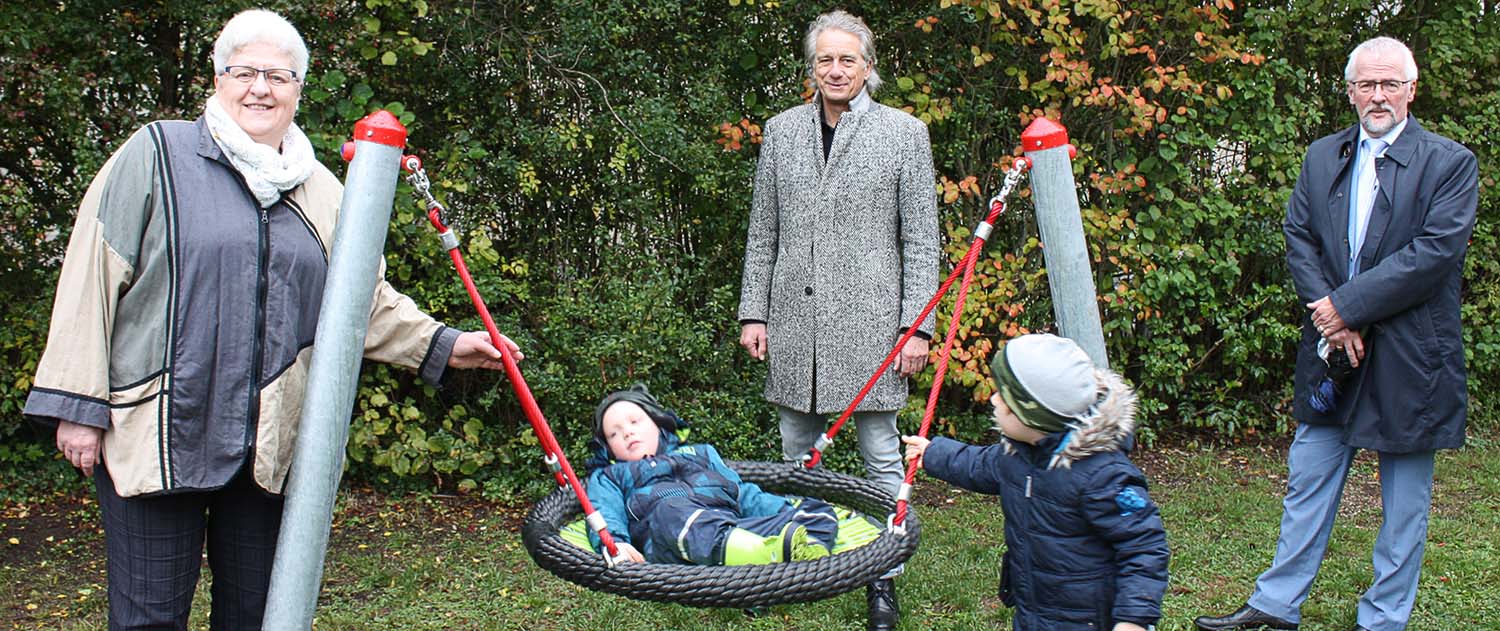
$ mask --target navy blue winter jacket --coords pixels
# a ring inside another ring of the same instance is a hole
[[[1167,585],[1169,552],[1162,521],[1155,504],[1149,498],[1144,474],[1125,455],[1133,444],[1133,405],[1123,414],[1095,419],[1093,423],[1075,432],[1053,434],[1035,446],[1002,439],[1001,445],[975,446],[944,438],[933,439],[922,459],[927,473],[965,489],[1001,496],[1006,544],[1000,588],[1001,601],[1015,609],[1013,628],[1018,631],[1110,630],[1115,622],[1128,621],[1148,627],[1160,618],[1162,600]]]

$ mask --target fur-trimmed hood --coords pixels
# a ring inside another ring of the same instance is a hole
[[[1094,372],[1098,386],[1098,400],[1086,416],[1076,420],[1072,430],[1051,434],[1034,448],[1052,454],[1047,468],[1070,468],[1072,464],[1096,454],[1117,451],[1128,453],[1134,446],[1136,396],[1132,388],[1116,372],[1096,368]],[[1014,454],[1017,448],[1014,442],[1002,434],[1000,441],[1008,454]]]

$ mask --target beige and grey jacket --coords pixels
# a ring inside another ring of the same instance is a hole
[[[319,165],[312,176],[269,208],[262,209],[200,121],[157,121],[140,130],[107,161],[84,196],[61,271],[48,339],[24,412],[28,417],[63,420],[104,429],[104,462],[119,494],[124,497],[222,487],[247,465],[257,484],[274,494],[282,491],[293,450],[342,186],[330,171]],[[382,279],[376,285],[364,357],[417,370],[434,384],[441,378],[458,332],[439,324]]]

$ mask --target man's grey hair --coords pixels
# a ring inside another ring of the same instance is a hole
[[[872,96],[883,83],[876,69],[876,59],[873,33],[862,19],[842,10],[835,10],[820,15],[810,24],[804,42],[804,51],[809,77],[815,77],[817,39],[824,31],[831,30],[843,31],[857,37],[860,41],[860,52],[865,61],[870,67],[870,72],[864,87]]]
[[[231,57],[245,46],[257,43],[265,43],[276,47],[291,57],[294,70],[300,78],[305,78],[309,55],[306,44],[295,27],[283,17],[268,10],[253,9],[238,13],[226,23],[215,42],[212,58],[215,75],[221,73]]]
[[[1418,77],[1418,70],[1413,55],[1407,46],[1400,41],[1390,37],[1381,36],[1367,40],[1357,46],[1350,54],[1344,72],[1346,81],[1355,81],[1356,59],[1363,53],[1380,53],[1384,54],[1397,53],[1403,57],[1403,72],[1407,81],[1415,81]]]

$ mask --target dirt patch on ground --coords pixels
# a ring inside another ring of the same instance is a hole
[[[0,628],[28,629],[60,627],[79,610],[79,602],[104,601],[105,570],[102,531],[99,527],[97,507],[91,497],[81,491],[73,494],[57,494],[41,500],[0,506],[0,573],[6,586],[0,593]]]
[[[12,504],[0,507],[0,539],[6,542],[0,550],[0,566],[14,566],[22,560],[43,554],[43,549],[53,549],[82,541],[97,539],[102,542],[102,534],[97,525],[97,509],[91,496],[58,494],[43,501]]]
[[[343,491],[335,514],[329,542],[330,552],[337,550],[353,555],[387,553],[393,539],[401,540],[416,537],[436,541],[483,538],[515,540],[528,506],[498,502],[475,496],[427,495],[398,499],[364,488]]]
[[[1198,484],[1203,477],[1199,456],[1206,450],[1215,454],[1213,466],[1229,473],[1234,483],[1244,486],[1263,481],[1277,488],[1275,501],[1279,503],[1284,496],[1287,482],[1287,455],[1291,437],[1237,443],[1230,448],[1194,446],[1190,443],[1158,443],[1149,449],[1137,448],[1130,457],[1143,471],[1153,485],[1171,488],[1189,487]],[[1358,450],[1347,477],[1339,513],[1340,520],[1353,518],[1363,524],[1373,518],[1378,525],[1381,509],[1381,501],[1377,454],[1366,450]]]

